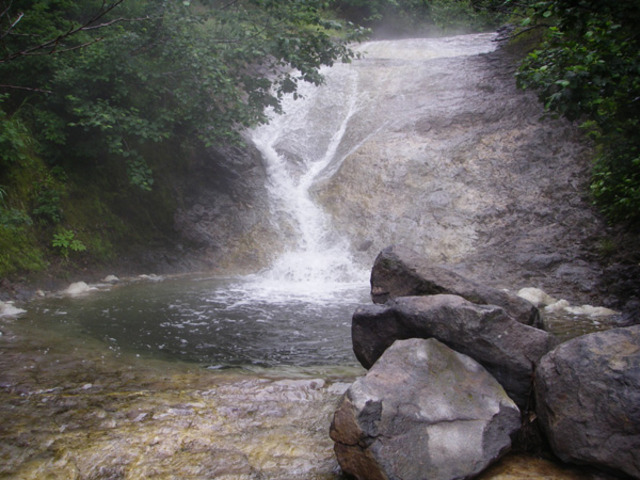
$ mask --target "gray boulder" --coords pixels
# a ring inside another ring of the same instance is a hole
[[[403,296],[446,294],[458,295],[473,303],[484,305],[496,305],[501,307],[510,315],[519,322],[539,328],[543,328],[543,323],[538,309],[529,302],[513,294],[471,281],[460,275],[444,268],[435,266],[414,251],[402,246],[390,246],[381,251],[375,261],[371,274],[371,295],[374,303],[384,303],[390,299]]]
[[[635,478],[640,478],[640,325],[591,334],[579,337],[562,344],[542,358],[536,374],[536,390],[537,412],[554,452],[564,461],[592,465],[623,472]]]
[[[342,469],[359,480],[447,480],[468,478],[480,472],[510,449],[512,436],[520,427],[520,412],[495,379],[479,364],[467,356],[456,352],[434,339],[411,339],[395,342],[365,376],[360,378],[349,388],[335,414],[331,427],[331,437],[335,443],[335,452]]]
[[[555,337],[547,332],[518,322],[505,313],[503,309],[494,305],[477,305],[455,295],[434,295],[425,297],[401,297],[382,305],[370,305],[357,308],[352,319],[352,338],[354,353],[364,368],[370,368],[395,340],[413,338],[435,338],[457,351],[468,355],[483,365],[500,383],[511,397],[522,410],[528,409],[532,388],[533,373],[540,358],[557,345]]]

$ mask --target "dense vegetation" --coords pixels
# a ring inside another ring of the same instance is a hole
[[[527,11],[528,16],[523,23],[525,27],[544,28],[543,42],[523,61],[518,77],[521,87],[538,89],[541,99],[548,110],[581,122],[584,129],[594,140],[597,148],[592,185],[592,193],[598,205],[611,220],[636,228],[640,225],[640,93],[640,2],[633,0],[608,1],[604,0],[552,0],[533,3]]]
[[[507,19],[512,7],[503,0],[334,0],[332,6],[340,15],[360,25],[364,25],[372,28],[376,36],[396,36],[422,34],[430,35],[444,33],[450,34],[493,29]]]
[[[580,120],[599,146],[593,185],[594,196],[611,219],[637,225],[640,215],[640,165],[637,132],[640,91],[637,24],[639,7],[630,1],[609,3],[603,0],[505,0],[84,0],[0,0],[0,277],[15,272],[41,270],[53,261],[66,268],[69,263],[111,261],[125,246],[166,240],[177,200],[170,182],[181,175],[194,153],[205,146],[240,142],[240,130],[266,121],[265,108],[279,109],[283,94],[295,93],[299,82],[321,83],[320,66],[353,59],[349,44],[365,37],[372,28],[374,35],[433,34],[486,30],[524,14],[520,32],[534,27],[544,33],[542,43],[525,61],[517,79],[523,87],[538,89],[549,110]]]

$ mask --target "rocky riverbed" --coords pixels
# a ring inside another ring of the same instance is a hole
[[[115,352],[102,342],[84,338],[61,337],[51,330],[33,330],[18,319],[3,318],[0,323],[0,479],[153,479],[297,480],[337,480],[342,479],[328,432],[332,415],[345,389],[363,370],[351,368],[279,369],[248,371],[210,371],[191,364],[169,363]],[[481,480],[514,480],[518,479],[573,480],[593,478],[581,471],[560,466],[545,459],[514,455],[506,458],[481,476]]]
[[[99,341],[58,337],[53,331],[32,331],[18,319],[0,323],[0,478],[40,479],[45,478],[65,479],[84,478],[107,479],[187,478],[256,479],[334,479],[338,468],[327,432],[335,403],[356,373],[350,368],[273,370],[250,373],[237,371],[213,372],[194,365],[161,362],[115,352]]]

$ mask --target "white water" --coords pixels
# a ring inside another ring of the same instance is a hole
[[[319,87],[307,84],[300,84],[301,99],[285,98],[283,105],[284,115],[272,115],[272,122],[250,132],[251,139],[263,155],[269,178],[269,190],[272,202],[271,213],[277,229],[285,239],[288,250],[279,254],[270,269],[259,276],[273,288],[298,291],[302,289],[321,290],[342,289],[346,286],[367,285],[370,265],[363,267],[355,264],[350,243],[334,229],[330,217],[313,198],[313,187],[337,171],[344,159],[356,150],[373,135],[394,124],[394,112],[377,112],[381,94],[388,95],[388,88],[380,89],[380,83],[410,82],[411,78],[389,75],[389,69],[378,69],[385,78],[371,81],[371,69],[359,67],[370,61],[409,61],[423,62],[437,58],[473,55],[494,49],[493,34],[485,34],[437,39],[419,39],[389,42],[382,41],[366,43],[357,48],[365,55],[365,60],[355,60],[353,64],[338,64],[322,70],[326,82]]]
[[[344,155],[337,152],[344,139],[350,119],[358,109],[356,76],[353,70],[341,65],[324,71],[328,78],[327,84],[319,88],[309,85],[301,85],[302,99],[285,98],[284,106],[285,115],[274,115],[271,122],[251,132],[251,138],[263,155],[270,180],[271,212],[278,229],[287,239],[289,250],[278,255],[270,269],[262,274],[261,278],[276,288],[299,292],[306,289],[325,291],[330,288],[340,290],[366,285],[369,272],[355,264],[351,256],[349,243],[332,229],[330,218],[314,200],[311,193],[314,184],[323,177],[328,167],[340,162]]]

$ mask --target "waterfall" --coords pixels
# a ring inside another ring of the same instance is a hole
[[[328,175],[328,171],[335,168],[345,156],[340,147],[346,143],[346,136],[351,119],[358,110],[357,77],[354,71],[344,64],[323,71],[328,81],[319,87],[303,83],[298,93],[302,98],[294,99],[291,95],[283,101],[284,115],[272,115],[271,122],[252,131],[251,139],[263,155],[269,178],[269,192],[271,196],[271,214],[276,227],[287,240],[288,250],[276,258],[271,268],[263,274],[265,279],[291,286],[295,285],[332,286],[359,283],[364,284],[368,277],[368,272],[354,263],[351,255],[349,242],[338,234],[332,226],[331,218],[313,198],[312,189],[317,182]]]
[[[350,242],[336,230],[331,218],[318,202],[313,193],[319,182],[330,178],[340,167],[343,161],[378,133],[392,128],[397,118],[394,113],[380,108],[384,103],[380,92],[390,98],[394,87],[380,89],[380,82],[394,85],[400,82],[411,82],[411,78],[394,75],[393,68],[379,68],[372,74],[383,76],[372,81],[371,62],[426,62],[434,59],[478,54],[492,50],[494,33],[455,38],[406,40],[401,42],[368,42],[356,48],[364,54],[365,60],[356,60],[351,64],[338,64],[322,70],[326,82],[318,87],[302,83],[296,100],[292,95],[283,99],[283,115],[271,115],[270,123],[250,131],[250,138],[263,155],[269,179],[269,191],[271,198],[271,215],[276,229],[285,240],[287,250],[278,256],[263,277],[272,282],[295,284],[338,284],[354,282],[366,283],[369,271],[354,262]],[[322,200],[336,211],[341,209],[343,197],[337,196]]]

